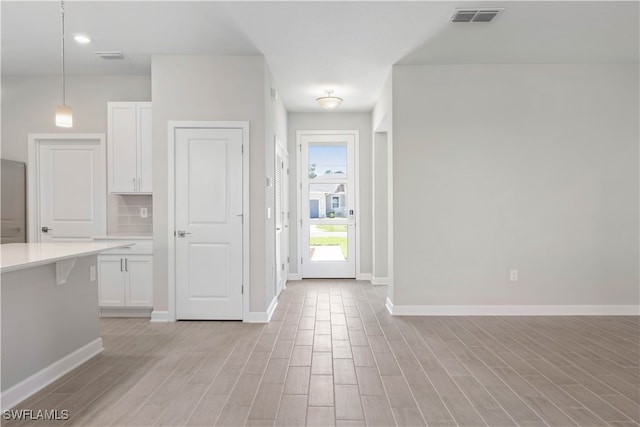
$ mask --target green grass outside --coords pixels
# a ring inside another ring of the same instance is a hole
[[[310,237],[310,246],[340,246],[343,254],[344,258],[347,259],[347,237]]]
[[[324,224],[326,225],[316,225],[316,229],[321,230],[327,232],[346,232],[347,230],[347,226],[345,225],[328,225]]]

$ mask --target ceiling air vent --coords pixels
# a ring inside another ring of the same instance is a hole
[[[124,54],[120,51],[98,51],[94,53],[101,58],[107,60],[114,60],[124,59]]]
[[[498,14],[505,9],[494,9],[457,9],[451,19],[452,22],[489,22],[493,20]]]

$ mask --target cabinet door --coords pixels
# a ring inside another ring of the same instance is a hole
[[[109,189],[109,193],[132,193],[136,191],[137,187],[137,140],[138,136],[136,103],[125,102],[121,103],[111,101],[108,105],[108,141],[107,145],[108,151]]]
[[[138,180],[138,192],[145,193],[152,193],[152,110],[151,103],[137,103],[138,133]]]
[[[128,277],[125,293],[125,305],[129,307],[153,307],[153,265],[152,256],[142,256],[128,256],[126,259],[126,266]]]
[[[124,264],[123,258],[119,256],[100,256],[98,258],[99,301],[99,305],[103,307],[120,307],[124,306],[125,300],[125,274],[123,266]]]

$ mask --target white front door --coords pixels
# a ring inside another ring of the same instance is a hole
[[[355,212],[356,198],[355,189],[356,175],[354,154],[356,134],[350,133],[318,134],[304,133],[300,135],[300,164],[299,177],[300,182],[301,218],[301,271],[303,278],[356,278],[356,249],[355,241],[356,229]]]
[[[37,142],[37,194],[38,211],[37,228],[32,235],[41,242],[47,242],[84,239],[106,233],[106,187],[104,147],[100,140],[42,139]]]
[[[242,260],[243,166],[242,157],[243,129],[203,128],[177,128],[175,138],[175,227],[176,319],[229,320],[242,320],[242,287],[243,281]]]

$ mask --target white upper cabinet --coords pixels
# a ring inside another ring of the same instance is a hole
[[[107,143],[108,155],[108,183],[109,193],[123,194],[140,193],[152,194],[152,102],[108,102],[108,139]]]

